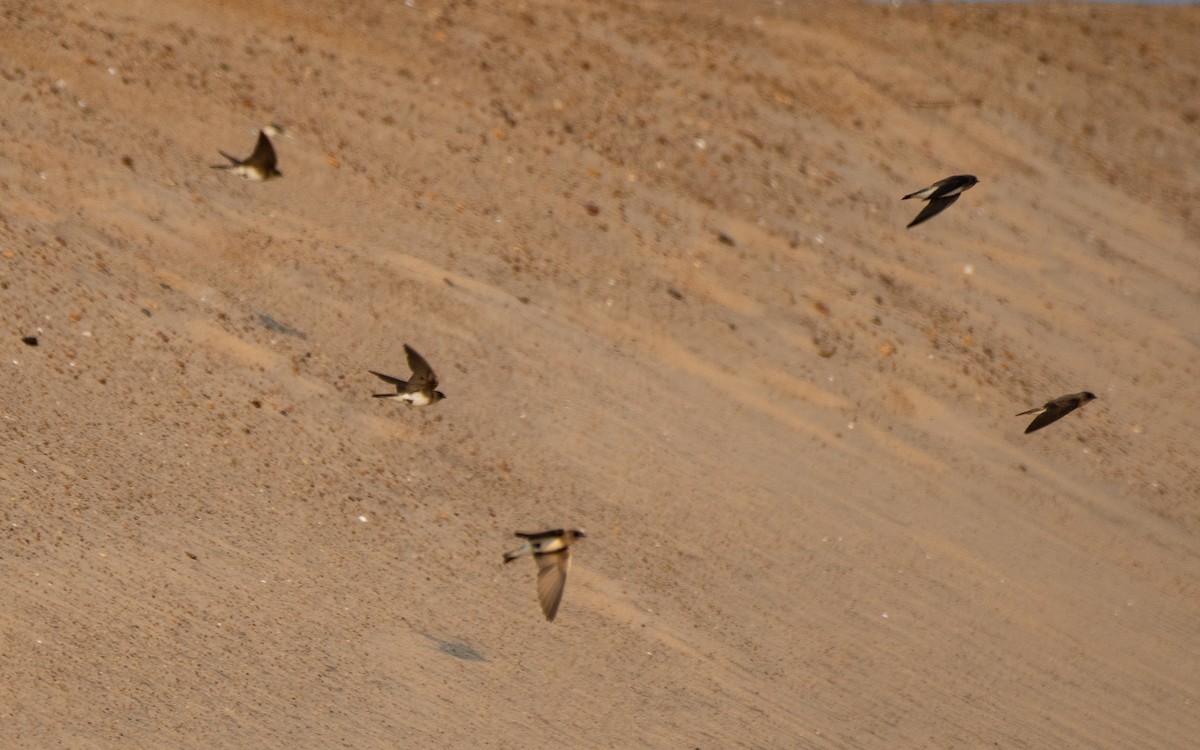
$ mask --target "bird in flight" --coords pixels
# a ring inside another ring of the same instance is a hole
[[[372,374],[396,387],[395,393],[372,394],[376,398],[386,398],[404,401],[416,406],[427,406],[445,398],[444,394],[437,390],[438,382],[436,375],[426,360],[409,345],[405,343],[404,347],[412,374],[408,381],[371,370]]]
[[[1022,416],[1036,413],[1037,415],[1025,430],[1025,434],[1031,433],[1057,421],[1088,402],[1097,398],[1093,393],[1085,391],[1056,398],[1048,402],[1041,407],[1036,407],[1020,413],[1015,416]]]
[[[918,225],[942,212],[956,201],[963,192],[977,184],[979,180],[973,175],[953,175],[903,197],[902,200],[916,198],[929,201],[918,214],[906,227],[909,228]]]
[[[228,170],[246,179],[254,181],[263,181],[276,177],[283,177],[282,173],[277,168],[277,157],[272,144],[265,131],[260,130],[257,142],[253,153],[243,161],[223,151],[218,152],[231,163],[227,164],[212,165],[214,169]]]
[[[525,554],[531,554],[538,566],[537,592],[540,604],[547,621],[554,621],[561,601],[571,558],[570,545],[577,539],[586,538],[586,534],[580,529],[563,530],[559,529],[534,533],[515,532],[515,536],[524,540],[520,547],[504,554],[504,562],[508,563]]]

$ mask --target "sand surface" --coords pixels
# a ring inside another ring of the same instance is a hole
[[[182,2],[9,2],[0,20],[0,524],[0,747],[24,748],[1200,748],[1200,37],[1200,8],[865,5],[830,2]],[[500,564],[516,530],[584,527],[558,620],[547,624],[537,607],[533,563]],[[449,398],[424,411],[383,399],[371,369],[405,376],[405,341],[431,361]],[[248,155],[259,127],[275,122],[282,179],[256,184],[214,169],[220,150]],[[899,197],[946,175],[970,172],[983,181],[934,221],[905,230],[920,206]],[[1085,388],[1099,400],[1032,436],[1016,412]]]

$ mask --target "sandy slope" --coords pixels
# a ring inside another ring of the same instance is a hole
[[[1200,744],[1200,399],[1199,10],[661,2],[95,3],[10,4],[0,39],[0,245],[0,499],[0,707],[5,747],[143,747],[1184,748]],[[557,622],[540,619],[531,564],[500,566],[512,532],[565,523],[587,528]],[[372,369],[402,373],[406,340],[431,359],[450,398],[423,412],[372,399]],[[282,180],[255,185],[209,169],[221,150],[248,153],[258,126],[276,121]],[[969,170],[984,181],[938,219],[905,231],[919,207],[898,197],[944,175]],[[1100,399],[1031,437],[1015,412],[1082,388]]]

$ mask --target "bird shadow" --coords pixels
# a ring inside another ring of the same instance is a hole
[[[479,652],[464,642],[445,640],[427,633],[418,631],[419,634],[432,641],[437,645],[439,651],[464,661],[487,661],[485,657]]]
[[[269,315],[262,313],[258,313],[259,322],[266,328],[274,332],[295,337],[306,341],[308,337],[306,333],[289,325],[282,323]]]

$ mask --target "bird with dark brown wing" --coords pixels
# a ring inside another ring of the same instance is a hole
[[[1092,393],[1086,391],[1059,397],[1048,402],[1041,407],[1036,407],[1020,413],[1015,416],[1022,416],[1036,413],[1037,415],[1025,430],[1025,434],[1031,433],[1057,421],[1097,397]]]

